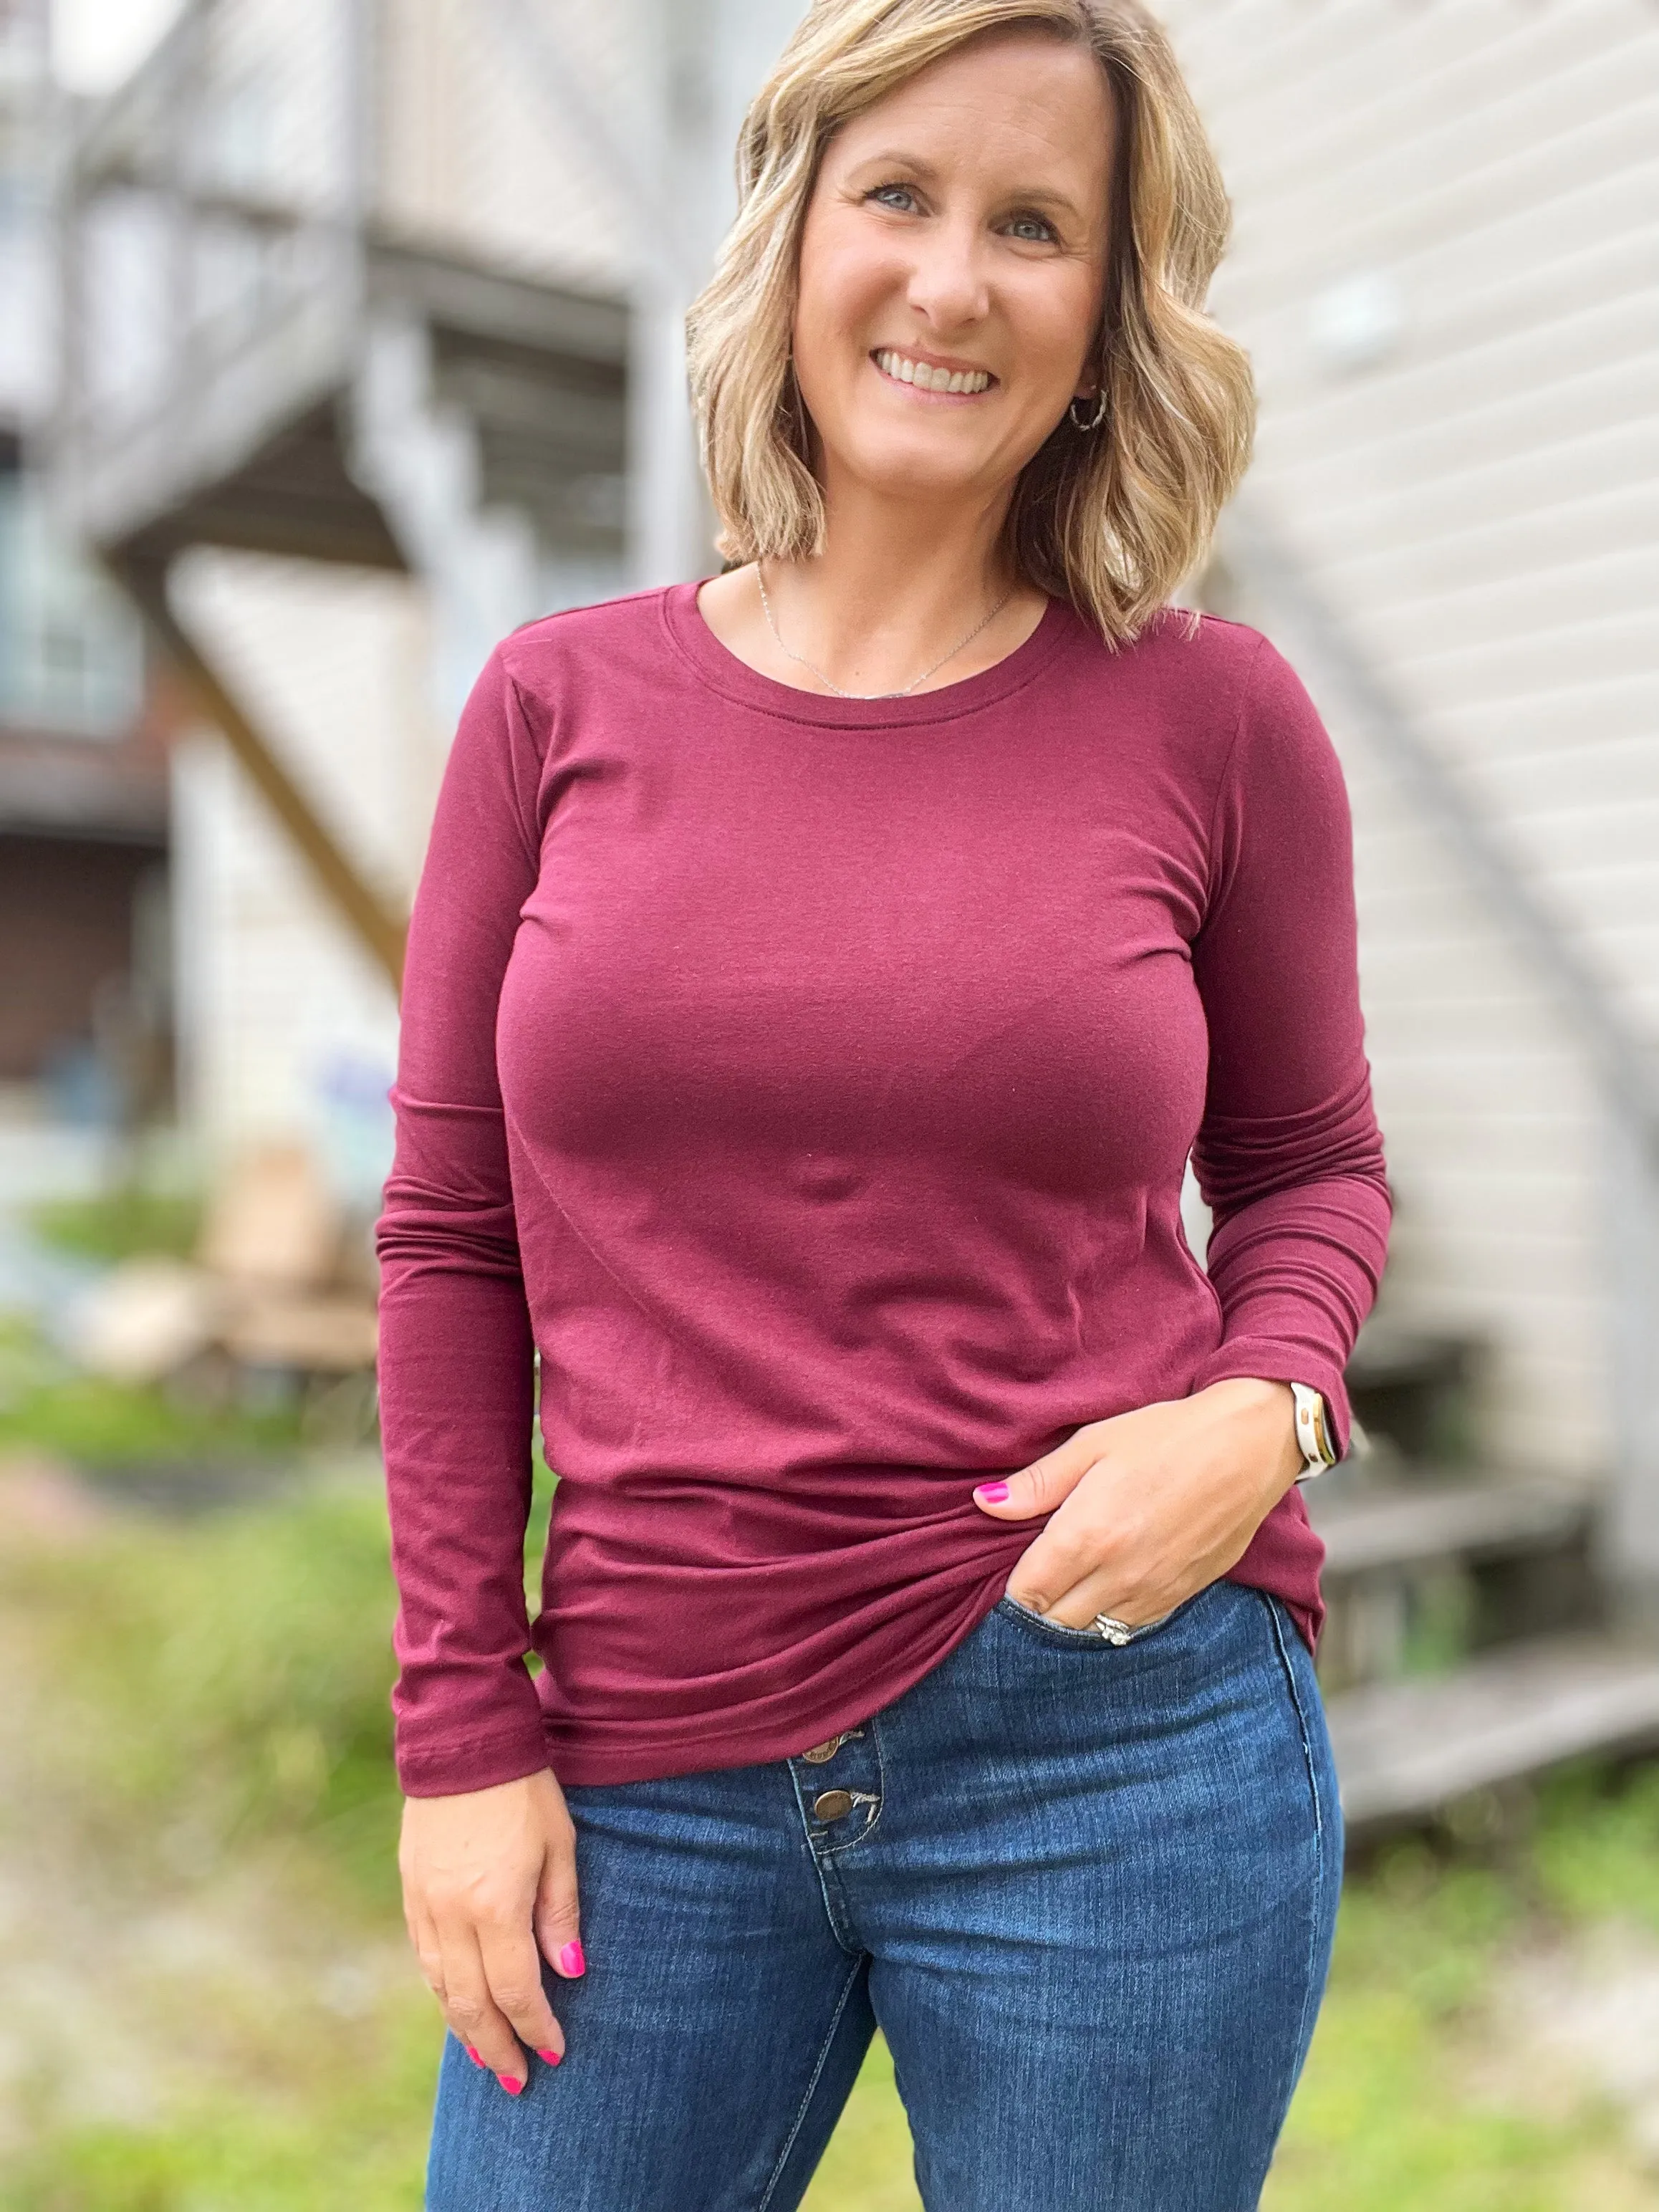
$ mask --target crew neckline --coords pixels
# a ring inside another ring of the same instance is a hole
[[[805,690],[760,672],[736,655],[714,635],[696,604],[704,578],[664,586],[660,604],[664,624],[673,644],[712,687],[728,698],[779,719],[817,726],[870,730],[923,725],[952,720],[1000,701],[1027,684],[1048,664],[1078,617],[1066,601],[1051,595],[1037,624],[1020,644],[992,665],[961,680],[907,697],[848,698]]]

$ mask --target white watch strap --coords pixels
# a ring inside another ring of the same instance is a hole
[[[1297,1438],[1304,1456],[1304,1468],[1299,1481],[1319,1474],[1337,1463],[1337,1457],[1330,1440],[1328,1419],[1322,1395],[1310,1386],[1295,1382],[1290,1384],[1295,1403],[1295,1424]]]

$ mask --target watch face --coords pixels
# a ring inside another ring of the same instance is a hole
[[[1291,1387],[1296,1406],[1297,1434],[1310,1472],[1319,1472],[1336,1463],[1336,1457],[1329,1439],[1326,1407],[1322,1395],[1310,1386],[1292,1383]]]

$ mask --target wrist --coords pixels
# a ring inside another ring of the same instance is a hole
[[[1253,1417],[1261,1423],[1264,1435],[1278,1448],[1273,1464],[1273,1476],[1286,1490],[1305,1472],[1305,1461],[1297,1432],[1295,1395],[1289,1382],[1265,1377],[1226,1377],[1207,1386],[1197,1395],[1237,1417]]]
[[[1231,1411],[1244,1413],[1255,1413],[1282,1423],[1287,1434],[1295,1441],[1295,1400],[1290,1383],[1268,1378],[1251,1377],[1227,1377],[1207,1386],[1198,1395]]]

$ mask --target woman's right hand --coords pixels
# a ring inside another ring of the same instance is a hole
[[[406,1924],[423,1973],[453,2032],[510,2094],[521,2092],[529,2073],[520,2040],[551,2065],[563,2057],[565,2039],[542,1986],[538,1947],[557,1973],[572,1979],[586,1971],[580,1940],[574,1828],[559,1785],[550,1770],[469,1793],[405,1799],[398,1855]]]

